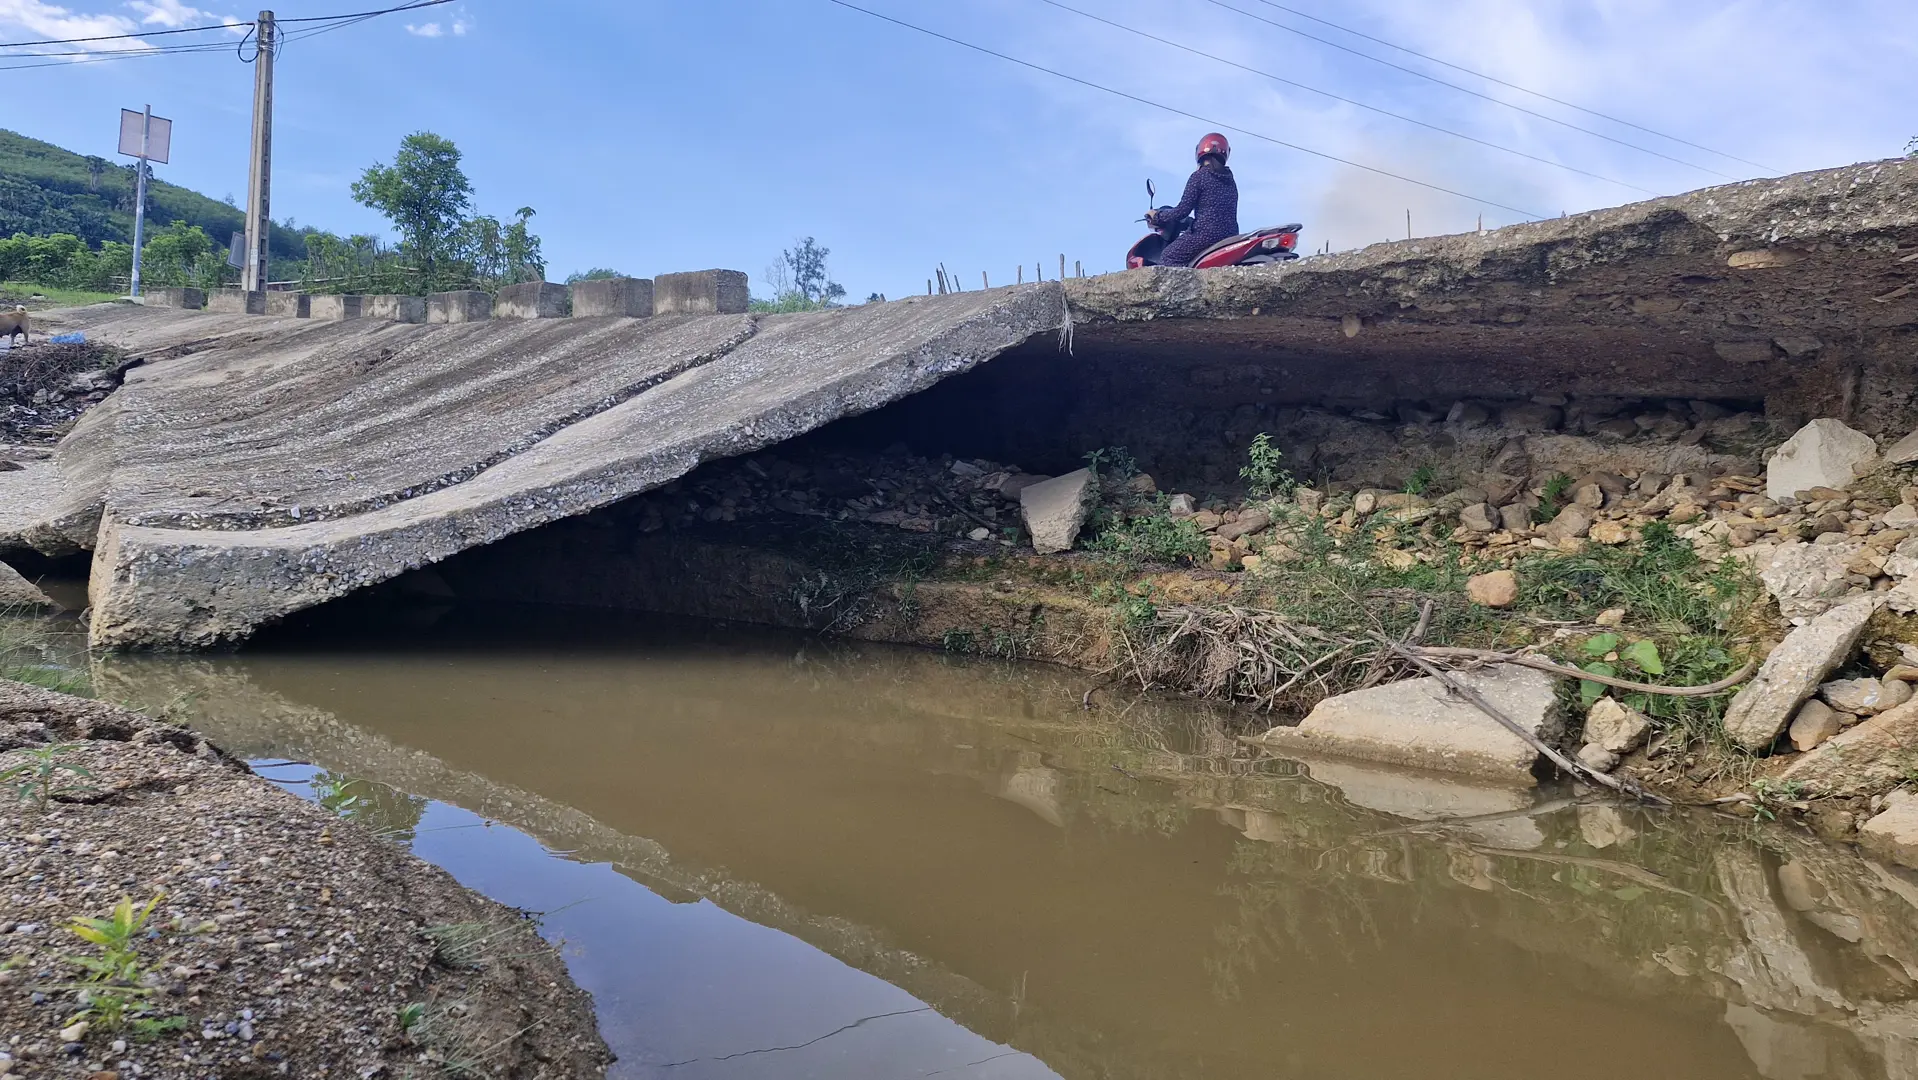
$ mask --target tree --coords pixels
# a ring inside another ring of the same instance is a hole
[[[1909,156],[1918,157],[1918,136],[1914,136],[1906,145],[1906,151]]]
[[[821,307],[831,305],[846,295],[846,290],[839,284],[830,280],[827,265],[830,250],[817,245],[814,238],[806,237],[797,241],[794,248],[782,251],[782,259],[789,276],[790,290],[794,292],[810,306]]]
[[[401,235],[403,252],[414,260],[427,287],[436,286],[465,224],[464,215],[471,205],[472,186],[460,167],[461,153],[450,140],[424,131],[405,136],[391,166],[371,165],[351,187],[355,200],[384,214]]]
[[[613,279],[628,276],[612,268],[597,267],[584,271],[574,272],[567,277],[566,284],[570,285],[585,281]]]
[[[89,180],[88,189],[90,193],[97,193],[99,186],[100,179],[110,167],[110,163],[105,159],[98,156],[87,156],[85,162],[88,170]]]

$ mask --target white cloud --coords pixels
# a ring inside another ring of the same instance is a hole
[[[451,25],[454,36],[465,36],[471,27],[471,22],[463,15],[455,17]]]
[[[444,32],[440,22],[430,22],[423,24],[406,24],[405,28],[411,35],[427,38],[437,38],[442,36]]]
[[[17,27],[37,39],[65,39],[125,34],[138,30],[132,19],[112,14],[84,14],[38,0],[0,0],[0,26]],[[142,48],[147,47],[133,41],[91,43],[102,49]]]
[[[220,17],[184,4],[177,0],[129,0],[126,6],[141,14],[141,22],[145,25],[157,25],[170,29],[221,21]]]

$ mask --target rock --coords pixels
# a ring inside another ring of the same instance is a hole
[[[1821,486],[1843,489],[1879,463],[1876,445],[1870,437],[1834,419],[1815,419],[1798,431],[1773,454],[1766,467],[1766,494],[1773,499],[1792,498],[1799,491]]]
[[[1802,753],[1815,749],[1843,730],[1840,714],[1817,697],[1806,701],[1798,710],[1789,727],[1789,736],[1796,750]]]
[[[1004,480],[997,489],[1000,496],[1010,501],[1019,501],[1025,489],[1036,484],[1043,483],[1049,478],[1033,474],[1017,473]]]
[[[990,538],[991,534],[990,530],[984,527],[977,527],[967,534],[969,539],[975,541],[984,541]]]
[[[1532,522],[1532,509],[1521,504],[1513,503],[1500,508],[1500,520],[1502,528],[1513,533],[1523,533],[1530,530]]]
[[[1902,438],[1885,452],[1884,459],[1888,464],[1901,465],[1918,462],[1918,430],[1914,430]]]
[[[1294,489],[1293,497],[1296,504],[1303,513],[1317,515],[1323,506],[1324,497],[1323,493],[1315,489],[1304,487]]]
[[[1533,747],[1463,699],[1455,696],[1436,678],[1418,678],[1343,694],[1321,701],[1298,727],[1274,729],[1253,741],[1281,753],[1290,748],[1440,771],[1468,773],[1525,786],[1536,784],[1533,768],[1538,756]],[[1549,744],[1555,740],[1562,724],[1553,676],[1528,669],[1506,666],[1453,675]]]
[[[1212,532],[1226,523],[1222,515],[1210,510],[1202,510],[1191,516],[1193,523],[1201,532]]]
[[[1909,529],[1918,525],[1918,509],[1904,503],[1900,503],[1885,513],[1882,520],[1888,528],[1897,529]]]
[[[1529,431],[1546,431],[1555,430],[1561,425],[1563,418],[1562,410],[1557,407],[1530,402],[1503,406],[1500,411],[1500,421],[1503,426],[1516,430]]]
[[[1595,482],[1584,482],[1573,489],[1573,503],[1591,510],[1598,510],[1604,506],[1607,494],[1604,488]]]
[[[63,1043],[73,1043],[80,1042],[86,1035],[90,1027],[87,1021],[81,1020],[62,1029],[59,1033],[60,1038]]]
[[[1723,724],[1727,736],[1745,749],[1756,752],[1770,747],[1805,700],[1810,698],[1829,673],[1850,656],[1880,600],[1868,595],[1841,604],[1792,631],[1765,661],[1756,676],[1738,692],[1727,710]]]
[[[1630,753],[1644,744],[1651,729],[1650,721],[1641,713],[1610,697],[1602,697],[1597,700],[1588,712],[1583,733],[1584,741],[1616,754]]]
[[[1225,571],[1242,568],[1242,559],[1249,553],[1247,548],[1235,541],[1226,541],[1213,536],[1210,540],[1210,568],[1216,571]]]
[[[1908,683],[1918,679],[1918,667],[1910,664],[1901,662],[1892,666],[1883,673],[1881,680],[1888,683],[1895,681]]]
[[[1353,507],[1354,512],[1361,516],[1369,515],[1376,509],[1378,500],[1377,493],[1368,490],[1359,492],[1354,498]]]
[[[1829,545],[1790,543],[1773,548],[1755,563],[1759,576],[1779,605],[1781,614],[1791,620],[1813,617],[1829,609],[1835,600],[1844,596],[1849,588],[1847,565],[1862,545],[1850,541]]]
[[[1800,782],[1811,794],[1834,797],[1854,797],[1879,793],[1904,782],[1914,768],[1918,768],[1918,702],[1909,702],[1865,721],[1796,759],[1779,777],[1781,783]]]
[[[1553,542],[1584,537],[1594,523],[1594,518],[1589,508],[1576,504],[1564,506],[1551,521],[1540,527],[1539,533]]]
[[[1903,790],[1893,792],[1886,798],[1884,810],[1868,820],[1859,828],[1858,843],[1867,851],[1907,867],[1918,869],[1918,792]]]
[[[1882,682],[1874,677],[1828,681],[1819,687],[1819,696],[1834,709],[1859,716],[1872,715],[1886,711],[1911,699],[1912,691],[1909,685],[1901,681]]]
[[[1226,540],[1235,540],[1261,532],[1271,525],[1272,518],[1267,512],[1260,510],[1249,510],[1241,513],[1237,520],[1222,526],[1217,531],[1217,535]]]
[[[1070,550],[1086,520],[1097,479],[1088,469],[1080,469],[1062,476],[1024,487],[1020,493],[1022,515],[1037,554],[1050,554]]]
[[[1125,485],[1127,490],[1135,494],[1148,495],[1156,494],[1159,490],[1154,478],[1148,474],[1140,473],[1130,478]]]
[[[1515,572],[1509,569],[1475,575],[1468,580],[1466,591],[1468,597],[1473,603],[1492,608],[1506,608],[1516,602],[1518,595],[1518,580]]]
[[[1596,773],[1608,773],[1617,767],[1621,760],[1620,755],[1595,744],[1585,744],[1576,756],[1579,763]]]
[[[1173,517],[1192,517],[1197,512],[1195,499],[1191,494],[1174,494],[1168,502],[1168,513]]]
[[[1479,503],[1466,506],[1460,512],[1460,522],[1463,527],[1472,532],[1479,533],[1488,533],[1496,531],[1501,527],[1497,511],[1487,503]]]
[[[1619,439],[1629,438],[1638,434],[1640,429],[1633,421],[1622,418],[1612,418],[1592,425],[1593,434]]]
[[[1602,611],[1593,619],[1598,626],[1611,627],[1618,627],[1623,625],[1628,610],[1624,608],[1610,608]]]
[[[1484,406],[1472,401],[1462,400],[1455,403],[1448,412],[1444,422],[1468,427],[1479,427],[1489,422],[1491,418],[1490,411]]]
[[[1607,520],[1594,522],[1589,529],[1589,538],[1594,542],[1609,546],[1617,546],[1627,543],[1632,538],[1629,530],[1622,522]]]
[[[1248,554],[1241,557],[1241,565],[1243,570],[1249,573],[1257,572],[1263,564],[1264,560],[1260,554]]]
[[[13,609],[61,610],[59,605],[10,566],[0,561],[0,612]]]

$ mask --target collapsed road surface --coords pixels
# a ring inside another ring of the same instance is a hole
[[[51,314],[50,327],[81,330],[143,362],[61,442],[51,462],[0,473],[0,548],[30,547],[48,555],[93,551],[91,638],[96,646],[196,647],[245,637],[263,624],[507,536],[659,488],[709,460],[735,456],[913,397],[948,379],[966,392],[918,398],[915,428],[992,435],[1035,462],[1125,441],[1117,418],[1143,411],[1227,414],[1248,404],[1321,404],[1389,413],[1461,400],[1680,398],[1742,403],[1783,424],[1832,415],[1870,433],[1905,432],[1918,409],[1918,164],[1900,160],[1753,182],[1490,232],[1395,243],[1279,266],[1202,271],[1160,269],[787,316],[736,315],[535,319],[430,326],[363,320],[333,322],[106,305]]]

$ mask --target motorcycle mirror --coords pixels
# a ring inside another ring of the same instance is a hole
[[[1148,178],[1146,185],[1148,193],[1148,203],[1153,203],[1156,199],[1156,191],[1152,180]]]

